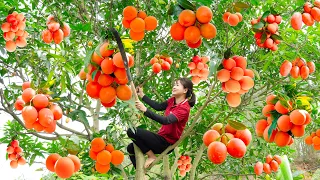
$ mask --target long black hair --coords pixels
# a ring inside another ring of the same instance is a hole
[[[187,93],[186,94],[186,98],[190,98],[189,99],[188,101],[190,106],[193,107],[195,105],[196,101],[196,96],[193,91],[193,84],[191,80],[190,79],[181,77],[182,78],[180,78],[176,81],[180,81],[180,82],[183,86],[183,87],[188,89]]]

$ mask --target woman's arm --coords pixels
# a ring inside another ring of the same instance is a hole
[[[158,111],[162,111],[165,110],[168,104],[167,101],[165,101],[161,103],[159,103],[150,99],[150,98],[145,95],[142,97],[142,99],[143,101],[149,105],[149,106]]]
[[[155,113],[148,109],[144,112],[144,115],[160,123],[161,124],[165,125],[174,123],[178,121],[177,117],[173,114],[171,114],[168,116],[162,116]]]

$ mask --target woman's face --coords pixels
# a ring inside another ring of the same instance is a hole
[[[184,87],[179,80],[177,81],[175,81],[172,91],[172,95],[175,96],[179,96],[185,94],[186,94],[187,90],[187,88],[184,88]]]

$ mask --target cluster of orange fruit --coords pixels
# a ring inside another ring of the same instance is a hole
[[[280,156],[276,155],[275,154],[272,158],[272,155],[267,155],[266,160],[266,161],[263,165],[262,162],[257,162],[254,167],[254,171],[256,175],[261,175],[263,171],[264,172],[267,174],[271,174],[272,170],[273,172],[277,172],[282,161]]]
[[[53,15],[49,15],[47,19],[46,26],[47,24],[47,30],[46,28],[43,32],[42,30],[42,39],[45,43],[50,44],[53,40],[55,44],[60,44],[63,40],[66,37],[70,35],[70,28],[68,24],[64,22],[62,26],[56,21],[54,16]]]
[[[132,6],[128,6],[123,9],[123,16],[122,23],[125,28],[129,28],[130,30],[129,34],[132,40],[139,41],[143,39],[145,35],[145,30],[147,31],[151,31],[155,29],[156,29],[158,23],[156,18],[153,16],[148,16],[145,12],[140,10],[139,13],[136,8]]]
[[[312,132],[310,135],[305,138],[305,143],[308,145],[313,145],[314,150],[320,150],[320,130],[319,128],[316,132]]]
[[[229,24],[231,26],[237,26],[239,22],[240,23],[243,19],[243,17],[241,13],[237,12],[234,14],[233,14],[229,12],[225,12],[223,15],[223,20],[224,22]]]
[[[271,14],[264,18],[262,22],[261,17],[260,17],[257,19],[252,20],[251,23],[253,26],[253,27],[258,23],[263,23],[263,25],[260,29],[259,27],[258,31],[254,33],[256,34],[254,36],[256,40],[256,44],[260,47],[263,48],[267,48],[273,51],[276,51],[278,48],[278,46],[276,45],[280,44],[281,40],[280,42],[278,35],[279,35],[278,29],[279,29],[278,25],[281,23],[282,19],[283,18],[279,15],[275,15]],[[263,39],[263,36],[265,36],[267,37]]]
[[[222,64],[224,68],[218,71],[217,74],[217,78],[221,83],[222,81],[222,90],[227,93],[226,98],[228,104],[232,107],[236,107],[240,105],[241,103],[241,95],[247,92],[252,88],[253,88],[254,84],[253,77],[254,79],[254,73],[251,69],[247,69],[247,62],[245,58],[241,56],[234,56],[234,57],[227,59],[222,60]]]
[[[89,152],[89,156],[91,159],[96,161],[95,166],[96,171],[97,171],[102,174],[107,173],[110,169],[110,162],[114,165],[119,165],[123,162],[124,158],[124,154],[123,152],[119,150],[115,150],[112,144],[106,144],[104,140],[101,138],[94,138],[91,142],[91,148]]]
[[[18,167],[18,165],[22,165],[26,164],[26,161],[24,157],[22,157],[23,153],[23,151],[21,147],[19,147],[19,141],[17,140],[12,140],[8,145],[7,149],[6,151],[8,155],[8,159],[11,160],[10,163],[11,168],[13,168],[14,169]]]
[[[302,15],[300,12],[295,12],[292,16],[290,22],[292,27],[296,30],[300,30],[302,27],[302,23],[303,23],[307,26],[313,26],[316,20],[318,23],[320,20],[320,0],[315,0],[314,5],[314,7],[310,2],[306,2],[303,7],[304,9],[304,11]]]
[[[12,52],[15,51],[17,46],[20,47],[25,47],[27,44],[26,37],[27,39],[28,35],[27,31],[25,31],[26,23],[25,25],[26,19],[22,13],[13,12],[6,17],[6,21],[1,25],[1,28],[4,33],[3,36],[6,42],[6,43],[5,47],[8,52]]]
[[[52,99],[50,95],[42,94],[41,93],[37,94],[37,93],[34,89],[30,88],[30,82],[24,82],[22,86],[22,96],[18,97],[14,105],[16,110],[22,110],[22,117],[24,121],[26,129],[34,129],[38,132],[44,131],[48,133],[53,133],[56,128],[56,121],[61,119],[63,114],[61,107],[48,101]]]
[[[192,79],[193,84],[199,84],[203,79],[203,81],[207,80],[209,73],[209,68],[207,64],[208,61],[210,60],[208,56],[205,56],[201,57],[197,55],[193,57],[191,62],[188,65],[189,70],[190,68],[190,74],[192,77],[191,81]]]
[[[180,172],[179,173],[180,176],[184,177],[186,174],[186,173],[190,171],[192,166],[191,161],[192,163],[192,159],[191,157],[186,155],[182,155],[177,162],[178,168]]]
[[[299,78],[299,76],[303,79],[307,79],[309,75],[315,72],[315,64],[311,61],[306,63],[302,58],[297,57],[296,59],[291,62],[287,60],[285,60],[282,64],[280,68],[280,74],[285,77],[289,75],[289,74],[295,79]]]
[[[54,172],[56,173],[58,177],[63,178],[70,178],[73,174],[74,173],[79,171],[81,167],[81,162],[79,158],[77,156],[73,155],[69,155],[66,157],[62,157],[58,154],[57,153],[53,153],[48,156],[46,160],[46,167],[49,171]]]
[[[210,161],[211,161],[215,164],[219,164],[223,163],[226,159],[228,153],[233,157],[237,158],[241,158],[245,155],[247,148],[246,148],[250,143],[252,139],[251,132],[247,129],[241,130],[237,130],[228,124],[224,127],[222,123],[216,123],[212,128],[212,129],[207,131],[203,136],[203,142],[208,148],[207,154]]]
[[[165,56],[157,54],[150,60],[150,64],[152,65],[152,71],[156,74],[161,72],[161,70],[167,71],[168,69],[169,71],[173,62],[173,59],[172,58],[168,56]]]
[[[88,68],[88,73],[85,73],[84,69],[81,70],[79,74],[80,79],[84,80],[88,80],[86,87],[86,91],[88,95],[92,98],[96,99],[100,99],[103,106],[108,108],[113,107],[116,103],[116,97],[123,101],[130,100],[132,93],[131,89],[127,84],[128,82],[127,75],[122,57],[120,52],[114,53],[114,49],[109,49],[109,42],[105,42],[100,45],[99,51],[100,55],[95,52],[92,54],[91,61],[87,68]],[[134,66],[134,61],[133,57],[129,53],[125,53],[129,62],[128,63],[129,68]]]
[[[202,42],[202,37],[206,39],[211,39],[215,38],[217,31],[216,27],[212,24],[209,22],[212,20],[213,14],[210,8],[206,6],[200,6],[196,11],[196,12],[187,9],[182,11],[179,15],[178,20],[179,21],[175,23],[171,26],[170,33],[172,38],[177,41],[185,40],[187,45],[191,48],[197,48],[201,46]]]
[[[266,141],[270,143],[275,142],[276,146],[282,147],[291,145],[295,141],[291,135],[295,137],[303,137],[305,130],[305,126],[311,122],[311,117],[309,113],[305,110],[299,109],[292,109],[292,102],[288,101],[282,100],[275,95],[271,94],[266,99],[266,104],[262,110],[263,115],[268,119],[262,119],[257,122],[256,127],[256,132],[257,136],[263,137]],[[273,129],[271,135],[268,135],[268,131],[274,120],[273,113],[278,113],[279,117],[277,120],[277,128]]]

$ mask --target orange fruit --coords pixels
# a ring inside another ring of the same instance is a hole
[[[196,15],[193,11],[189,10],[184,10],[179,14],[178,21],[182,26],[188,27],[194,25],[194,24],[196,20]]]
[[[305,131],[305,125],[293,125],[292,130],[291,128],[291,133],[296,137],[302,137],[304,135]]]
[[[104,58],[100,56],[102,55],[99,55],[95,52],[94,51],[91,58],[92,62],[97,63],[95,64],[100,65],[104,59],[102,59]]]
[[[234,138],[234,135],[230,133],[225,133],[225,134],[221,136],[221,140],[220,140],[223,144],[227,145],[230,140]]]
[[[62,30],[60,29],[56,30],[58,31],[53,32],[53,40],[55,44],[60,44],[63,40],[64,34]]]
[[[277,172],[279,168],[279,164],[276,162],[278,161],[272,160],[270,163],[271,170],[275,172]]]
[[[114,80],[115,79],[111,76],[107,74],[101,74],[98,79],[98,83],[102,86],[107,86],[111,85]]]
[[[228,23],[228,19],[231,14],[230,12],[225,12],[223,15],[223,21],[226,23]]]
[[[302,19],[303,23],[307,26],[312,26],[314,24],[314,20],[312,16],[310,15],[312,14],[307,13],[303,13],[302,15]]]
[[[68,155],[68,159],[69,158],[73,161],[74,165],[74,172],[76,172],[80,170],[81,164],[80,160],[77,156],[73,155]]]
[[[292,16],[290,21],[291,23],[291,27],[292,25],[293,29],[298,30],[300,30],[302,26],[302,16],[300,12],[295,12]]]
[[[106,165],[110,164],[112,156],[110,152],[106,150],[103,150],[97,154],[97,162],[102,165]]]
[[[212,24],[210,23],[206,23],[208,24],[202,24],[200,27],[200,32],[202,37],[207,39],[211,39],[215,38],[217,31],[216,27]]]
[[[107,173],[110,169],[110,164],[104,165],[103,165],[99,163],[98,164],[98,160],[95,165],[95,169],[100,173],[102,174]]]
[[[98,152],[94,152],[91,148],[89,152],[89,157],[94,160],[97,160],[97,156]]]
[[[116,97],[116,91],[113,87],[109,86],[105,87],[102,87],[99,94],[99,99],[100,97],[101,102],[105,103],[109,103],[113,101]]]
[[[277,122],[278,127],[280,131],[287,132],[291,130],[293,126],[293,125],[290,121],[290,117],[287,115],[283,115],[280,117],[279,118]]]
[[[14,105],[15,109],[18,110],[22,110],[24,108],[25,102],[21,99],[17,99]]]
[[[309,68],[307,66],[303,65],[300,69],[300,75],[302,79],[307,79],[309,75]]]
[[[126,28],[130,28],[130,24],[132,20],[127,20],[124,18],[123,17],[122,22],[123,26]]]
[[[201,33],[198,27],[194,26],[191,26],[189,27],[185,30],[184,35],[185,40],[191,43],[196,43],[200,40],[201,36]]]
[[[267,174],[271,174],[271,168],[269,164],[265,163],[263,165],[263,171]]]
[[[304,12],[309,13],[310,13],[312,8],[312,4],[310,2],[306,2],[304,5]]]
[[[233,59],[229,58],[230,59],[224,59],[222,62],[222,66],[223,64],[224,69],[229,70],[230,70],[235,67],[236,67],[236,63]]]
[[[139,11],[137,15],[137,17],[144,19],[148,16],[147,15],[144,11],[140,10]]]
[[[114,76],[115,74],[116,78],[120,79],[123,79],[127,78],[126,70],[123,68],[116,68],[114,72]]]
[[[111,152],[115,150],[112,144],[107,144],[105,148],[105,150],[110,151],[108,152],[113,153]]]
[[[247,66],[247,62],[245,58],[241,56],[235,56],[231,58],[236,62],[236,67],[239,67],[243,69],[243,71],[245,71]],[[250,71],[252,71],[251,69]]]
[[[87,74],[84,70],[85,69],[81,69],[79,73],[79,78],[82,80],[86,80]]]
[[[311,10],[310,15],[311,13],[312,18],[318,22],[320,21],[320,9],[317,7],[313,7]]]
[[[275,104],[274,108],[275,106],[275,110],[281,114],[288,114],[289,110],[288,108],[284,107],[281,103],[281,101],[279,101]]]
[[[57,160],[55,165],[54,168],[56,173],[58,177],[63,178],[70,178],[74,172],[75,167],[73,162],[70,158],[66,157],[62,157]]]
[[[62,29],[63,33],[63,35],[64,37],[68,37],[70,34],[70,26],[66,23],[64,21]]]
[[[267,104],[271,104],[275,105],[277,101],[275,101],[276,95],[272,94],[268,95],[266,98],[266,102]]]
[[[172,25],[170,29],[170,33],[172,38],[177,41],[180,41],[184,39],[184,33],[186,28],[183,26],[178,22],[177,22],[173,24]]]
[[[241,80],[243,78],[244,74],[244,72],[242,68],[238,67],[233,67],[235,68],[232,68],[230,75],[231,78],[237,81]]]
[[[106,145],[103,139],[101,138],[94,138],[91,142],[91,150],[94,152],[98,152],[102,151],[105,147]]]
[[[234,14],[237,15],[239,19],[239,21],[240,23],[243,19],[243,17],[241,13],[237,12]]]
[[[241,87],[239,82],[235,80],[231,79],[229,80],[226,82],[225,81],[225,86],[227,90],[228,91],[232,93],[238,93],[236,92],[240,91]]]
[[[157,25],[157,23],[158,23],[156,18],[153,16],[147,16],[144,20],[145,24],[145,28],[147,31],[151,31],[155,29],[156,29]]]
[[[38,119],[40,124],[45,127],[49,127],[50,125],[54,120],[54,116],[51,110],[47,108],[44,108],[40,110],[38,115]]]
[[[245,155],[246,151],[246,147],[245,143],[240,139],[238,138],[234,138],[230,140],[227,145],[227,152],[233,157],[237,158],[241,158]]]
[[[273,142],[276,135],[278,131],[277,129],[273,130],[271,135],[269,139],[268,131],[270,127],[269,125],[264,131],[263,136],[266,141],[270,143],[272,143]]]
[[[241,103],[241,98],[240,94],[236,93],[228,93],[226,96],[227,101],[228,105],[232,107],[236,107],[240,105]]]
[[[314,71],[315,73],[315,64],[312,62],[307,62],[307,65],[309,69],[309,72],[311,75]]]
[[[275,110],[275,109],[274,105],[268,104],[265,106],[264,107],[262,110],[263,115],[266,117],[270,117],[271,116],[270,112],[274,110]]]
[[[199,22],[203,24],[209,23],[211,20],[213,16],[213,14],[210,8],[206,6],[201,6],[197,9],[196,13],[196,17]]]
[[[304,124],[306,120],[306,116],[304,112],[300,110],[295,110],[291,112],[290,115],[290,119],[293,124],[298,125],[302,125]]]
[[[221,70],[217,72],[217,79],[221,82],[227,82],[230,78],[230,71],[225,69],[221,69]]]
[[[99,83],[95,82],[89,82],[86,86],[86,91],[89,97],[90,96],[92,98],[97,99],[99,98],[99,94],[102,87]]]
[[[121,100],[126,101],[131,99],[132,93],[131,88],[127,85],[119,85],[116,89],[116,93],[117,97]]]
[[[124,156],[123,152],[122,152],[118,150],[115,150],[111,152],[111,157],[112,155],[111,162],[113,165],[119,165],[123,162],[124,158]]]
[[[241,88],[241,89],[245,90],[249,90],[249,89],[253,88],[254,84],[254,82],[252,78],[248,76],[243,76],[242,79],[239,80],[239,81]]]
[[[135,7],[132,6],[128,6],[123,9],[123,13],[124,19],[128,20],[132,20],[136,18],[138,13]]]
[[[228,22],[230,26],[236,26],[239,22],[239,17],[235,14],[230,14],[228,18]]]
[[[312,139],[314,139],[310,136],[307,136],[305,139],[305,143],[308,145],[312,145],[313,144]]]
[[[131,30],[138,33],[140,32],[144,32],[145,28],[145,21],[143,19],[139,18],[135,18],[135,19],[131,21],[130,26]]]
[[[58,154],[56,153],[52,153],[54,154],[51,154],[47,157],[46,162],[46,167],[49,171],[54,172],[55,172],[55,167],[54,169],[57,160],[62,157]]]
[[[263,170],[263,164],[261,162],[257,162],[254,167],[254,171],[257,176],[258,174],[258,176],[262,174]]]
[[[285,60],[282,64],[280,68],[280,74],[284,77],[288,76],[292,68],[292,63],[290,61],[286,60]]]
[[[10,165],[12,169],[16,169],[18,166],[18,161],[16,160],[12,160],[11,162],[10,160]]]
[[[103,60],[102,60],[101,64],[100,64],[102,72],[106,74],[112,74],[115,70],[116,66],[113,63],[113,59],[109,57],[107,57]]]
[[[49,101],[47,97],[43,94],[38,94],[36,95],[35,95],[32,101],[33,104],[35,108],[41,109],[47,107],[49,105]]]
[[[21,165],[27,164],[26,163],[26,162],[25,158],[21,157],[18,159],[18,164]]]
[[[116,103],[116,98],[109,103],[105,103],[101,102],[102,105],[107,108],[113,107]]]
[[[145,34],[144,31],[139,32],[135,32],[131,29],[130,28],[129,34],[131,39],[136,41],[140,41],[144,38]]]
[[[28,124],[33,124],[35,121],[36,123],[36,121],[38,117],[38,111],[32,106],[25,106],[22,110],[22,116],[25,122],[30,123]]]
[[[280,131],[279,130],[275,136],[274,141],[277,145],[277,146],[282,147],[287,146],[290,140],[290,135],[288,133]]]
[[[209,160],[215,164],[220,164],[224,162],[226,158],[227,154],[227,149],[226,145],[220,142],[215,141],[210,144],[208,148],[207,153]]]
[[[199,48],[201,46],[202,42],[202,38],[200,38],[198,42],[194,43],[187,41],[186,42],[188,46],[188,47],[193,48]]]
[[[120,52],[119,52],[115,54],[114,54],[113,58],[113,62],[115,66],[121,68],[125,68],[124,64],[123,60],[124,61],[122,57]],[[127,60],[129,61],[129,55],[130,54],[126,53]]]
[[[255,131],[257,135],[258,136],[262,137],[263,135],[264,130],[266,129],[268,125],[267,120],[263,119],[262,119],[258,121],[257,120]]]
[[[32,88],[28,88],[24,90],[22,94],[22,98],[25,103],[27,103],[31,101],[31,100],[36,94],[35,90],[32,89]]]
[[[203,142],[207,147],[213,142],[217,140],[220,136],[220,134],[215,130],[208,130],[203,136]]]
[[[254,78],[254,72],[250,69],[245,69],[244,72],[244,76],[248,76],[249,77]]]
[[[113,49],[109,49],[109,42],[105,42],[100,46],[99,50],[102,57],[107,57],[111,56],[114,52],[114,51]]]
[[[235,133],[235,138],[238,138],[243,141],[246,146],[248,146],[250,143],[252,139],[252,136],[250,131],[248,130],[250,129],[246,129],[244,130],[237,130],[236,135]]]
[[[46,29],[47,30],[42,31],[42,39],[45,43],[50,44],[53,40],[53,34],[50,30]]]

